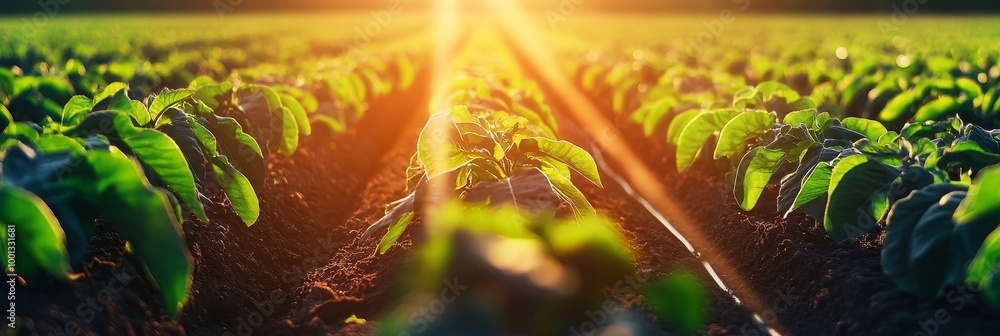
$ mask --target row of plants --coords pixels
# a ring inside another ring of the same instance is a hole
[[[835,66],[829,66],[830,60],[818,57],[779,55],[788,62],[766,61],[772,67],[781,63],[783,71],[810,71],[809,79],[804,81],[780,75],[752,75],[769,72],[754,68],[760,61],[742,61],[727,67],[716,64],[689,64],[672,57],[656,57],[639,52],[635,55],[618,56],[608,53],[591,54],[568,66],[582,87],[593,94],[608,97],[612,112],[631,115],[632,119],[643,123],[647,132],[652,132],[668,113],[676,113],[691,109],[708,108],[721,103],[748,85],[753,86],[768,82],[778,82],[791,85],[797,94],[811,97],[820,112],[828,112],[838,118],[859,117],[878,120],[891,129],[898,129],[908,121],[938,120],[951,113],[957,114],[967,122],[990,128],[1000,127],[995,121],[1000,114],[998,81],[1000,77],[1000,66],[995,55],[989,54],[973,57],[974,61],[957,61],[944,57],[915,58],[899,55],[906,61],[874,58],[848,61],[838,59]],[[769,56],[750,53],[751,60]],[[734,52],[727,57],[739,54]]]
[[[577,217],[594,216],[595,210],[571,180],[574,172],[595,185],[602,186],[596,163],[589,153],[574,144],[557,138],[558,125],[536,85],[483,66],[469,68],[456,74],[449,83],[448,88],[431,110],[432,115],[419,134],[415,152],[406,171],[406,189],[410,194],[388,205],[386,215],[367,229],[364,238],[381,231],[385,232],[377,249],[383,254],[396,242],[413,219],[423,215],[423,206],[454,197],[474,203],[488,201],[492,204],[511,204],[528,213],[552,211],[565,201]]]
[[[740,208],[753,210],[769,185],[778,185],[777,214],[803,213],[823,223],[833,239],[842,242],[858,237],[881,225],[886,228],[882,266],[900,287],[928,300],[944,295],[953,286],[967,284],[981,287],[994,304],[1000,305],[1000,282],[994,278],[998,265],[996,238],[1000,217],[997,177],[1000,171],[1000,130],[994,129],[1000,120],[994,75],[951,62],[952,70],[941,59],[913,60],[927,70],[872,68],[855,65],[856,73],[846,75],[829,91],[816,86],[809,97],[780,82],[763,82],[753,86],[744,85],[746,78],[718,68],[702,69],[676,65],[660,72],[656,66],[632,59],[603,68],[598,62],[586,63],[576,71],[580,85],[619,117],[641,125],[647,136],[664,136],[674,152],[677,171],[683,173],[699,158],[706,157],[728,164],[732,171],[727,177]],[[858,89],[866,99],[882,102],[866,118],[851,115],[852,84],[841,84],[861,78],[875,84]],[[882,81],[894,82],[897,86],[879,86]]]
[[[114,82],[128,83],[130,98],[140,100],[165,88],[183,87],[200,77],[225,78],[235,72],[246,73],[243,78],[254,83],[263,68],[269,73],[280,74],[283,80],[280,84],[307,81],[311,91],[320,90],[320,77],[327,77],[331,83],[323,91],[343,91],[342,87],[352,88],[345,92],[334,92],[337,99],[353,99],[359,85],[368,85],[370,90],[386,91],[387,83],[373,83],[373,74],[399,73],[391,83],[409,86],[405,78],[413,76],[417,61],[414,53],[400,49],[416,50],[416,43],[422,41],[422,34],[383,45],[379,48],[391,51],[377,54],[352,47],[345,42],[347,38],[336,39],[331,36],[312,36],[302,33],[291,35],[257,27],[238,33],[222,30],[207,32],[197,29],[163,29],[156,20],[137,26],[142,27],[105,36],[94,43],[79,44],[91,30],[79,29],[92,23],[85,22],[57,21],[52,23],[52,29],[26,37],[16,35],[0,37],[0,43],[6,47],[0,50],[0,102],[16,117],[38,122],[46,116],[56,116],[73,95],[89,95]],[[0,22],[0,26],[17,30],[10,22]],[[365,83],[357,83],[356,76],[364,76]],[[255,43],[264,40],[270,43]]]
[[[595,160],[583,149],[558,137],[559,125],[536,85],[491,62],[459,69],[431,107],[431,116],[421,131],[406,174],[406,196],[386,206],[386,215],[363,232],[362,239],[383,233],[376,252],[384,254],[416,220],[424,226],[412,259],[405,267],[400,285],[406,294],[379,319],[378,334],[538,334],[589,333],[615,324],[650,334],[663,330],[648,319],[645,312],[621,307],[608,299],[606,290],[610,288],[619,293],[645,294],[650,311],[673,330],[691,334],[704,326],[707,308],[705,291],[699,278],[683,272],[663,277],[637,277],[632,262],[632,254],[610,221],[600,216],[572,181],[573,174],[601,188],[602,184]],[[429,316],[427,308],[437,304],[434,297],[449,304],[441,311]],[[606,319],[597,324],[591,321],[595,312]]]
[[[422,56],[404,48],[398,51],[378,53],[373,52],[359,53],[351,53],[336,57],[316,59],[281,65],[269,63],[240,70],[240,78],[259,83],[268,83],[300,100],[306,111],[310,113],[310,122],[326,128],[333,134],[341,133],[354,123],[361,119],[370,107],[369,102],[394,92],[406,91],[414,85],[420,64],[424,62]],[[282,83],[295,83],[294,87]]]
[[[165,89],[139,100],[130,98],[136,95],[127,83],[113,82],[91,93],[69,97],[56,113],[16,113],[0,105],[0,202],[5,210],[0,216],[0,223],[15,227],[19,246],[26,246],[13,265],[19,277],[26,282],[49,276],[69,280],[83,265],[90,240],[102,221],[122,235],[130,252],[136,255],[161,293],[166,313],[175,318],[189,295],[193,268],[181,227],[185,211],[202,221],[210,221],[204,208],[226,200],[248,227],[257,221],[260,211],[258,195],[265,187],[268,157],[277,154],[288,156],[295,152],[302,137],[310,134],[314,124],[326,125],[331,118],[344,129],[363,114],[350,106],[368,106],[370,101],[405,88],[394,82],[355,82],[374,74],[380,78],[406,77],[412,85],[416,64],[407,56],[393,56],[379,62],[396,66],[362,66],[317,68],[317,79],[345,78],[354,82],[328,82],[329,96],[297,81],[263,84],[254,78],[235,75],[220,81],[201,76],[182,89]],[[352,114],[356,119],[332,118]],[[329,112],[319,112],[324,105]]]

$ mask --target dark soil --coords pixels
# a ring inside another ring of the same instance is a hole
[[[281,329],[282,333],[307,335],[333,333],[350,334],[371,331],[372,325],[358,326],[345,324],[345,319],[353,315],[368,319],[376,318],[398,295],[393,292],[395,282],[410,251],[411,240],[410,233],[420,230],[412,226],[385,255],[377,255],[376,249],[381,233],[362,241],[358,238],[365,229],[385,214],[385,205],[405,195],[405,172],[416,145],[417,138],[427,115],[426,107],[430,100],[426,98],[409,100],[411,107],[405,110],[412,116],[410,124],[401,130],[396,141],[379,165],[371,170],[374,175],[365,188],[356,193],[359,203],[345,220],[333,224],[346,235],[345,243],[326,255],[330,257],[306,276],[306,280],[294,293],[294,301]]]
[[[54,281],[33,283],[18,290],[18,313],[24,326],[21,335],[107,335],[112,334],[273,335],[275,330],[285,330],[285,316],[292,308],[295,294],[309,272],[327,263],[341,247],[354,240],[358,234],[345,225],[358,208],[369,206],[361,198],[371,179],[383,168],[383,161],[396,157],[383,154],[397,147],[395,141],[420,113],[407,113],[427,105],[413,104],[426,96],[425,88],[418,85],[408,92],[392,94],[374,102],[366,117],[342,135],[317,134],[304,138],[295,154],[289,157],[274,155],[268,163],[269,175],[264,190],[259,191],[261,214],[257,223],[248,229],[226,203],[206,204],[206,212],[213,222],[204,223],[189,215],[184,222],[187,243],[195,262],[194,282],[191,296],[177,323],[165,316],[157,292],[144,277],[138,261],[124,253],[124,243],[118,235],[99,224],[100,232],[92,242],[82,279],[66,283]],[[426,71],[417,78],[417,84],[428,75]]]

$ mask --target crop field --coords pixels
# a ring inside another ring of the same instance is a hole
[[[921,13],[781,14],[753,12],[749,1],[724,1],[719,10],[675,13],[586,10],[589,2],[550,2],[423,0],[372,4],[372,10],[265,13],[240,6],[241,1],[208,1],[214,13],[29,12],[0,16],[0,220],[3,230],[6,301],[2,335],[993,335],[1000,329],[1000,16]]]

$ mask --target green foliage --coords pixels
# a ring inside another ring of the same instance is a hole
[[[685,171],[695,160],[700,154],[704,145],[709,138],[718,133],[724,128],[727,123],[742,112],[730,109],[703,111],[691,119],[680,134],[677,141],[677,168],[679,172]]]
[[[1,184],[0,189],[0,207],[6,210],[0,215],[0,224],[8,231],[12,225],[16,233],[19,244],[26,247],[26,251],[18,254],[16,267],[19,274],[24,277],[33,277],[38,270],[44,270],[54,276],[65,279],[70,272],[69,257],[65,247],[66,238],[55,216],[46,204],[37,196],[14,185]],[[8,258],[3,258],[4,269],[11,273],[8,263]],[[6,247],[8,234],[3,234],[2,242]]]
[[[129,241],[149,272],[152,281],[162,293],[167,314],[174,318],[185,302],[190,288],[193,269],[177,216],[166,193],[149,185],[138,165],[115,148],[90,150],[84,153],[42,154],[23,144],[4,153],[2,178],[3,202],[22,202],[26,207],[4,219],[12,221],[19,233],[24,232],[31,247],[28,254],[25,276],[34,277],[38,268],[43,268],[57,277],[66,278],[68,271],[67,263],[78,266],[82,261],[89,236],[93,231],[93,220],[98,216],[103,217]],[[65,249],[61,243],[65,240]]]
[[[511,204],[526,212],[551,212],[562,202],[568,204],[578,218],[595,215],[595,211],[584,195],[571,181],[573,171],[594,185],[603,187],[596,163],[587,151],[569,142],[556,139],[552,135],[557,127],[539,95],[532,94],[518,101],[496,82],[485,81],[459,75],[455,80],[455,93],[444,102],[445,106],[442,112],[430,118],[418,136],[416,152],[407,171],[407,189],[413,189],[410,194],[387,207],[385,216],[370,226],[361,237],[365,238],[380,230],[388,230],[379,243],[379,253],[385,253],[399,238],[412,219],[423,211],[417,204],[432,204],[427,194],[428,185],[434,185],[449,196],[457,196],[472,202],[487,202],[491,204]],[[517,110],[516,106],[533,107]]]
[[[895,168],[863,155],[853,155],[840,160],[833,169],[830,176],[830,185],[827,197],[828,199],[824,220],[824,225],[835,241],[843,241],[869,231],[883,217],[889,206],[886,192],[892,182],[898,177],[900,172]]]

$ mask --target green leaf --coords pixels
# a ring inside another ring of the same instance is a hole
[[[724,125],[721,131],[717,145],[714,152],[714,158],[719,159],[736,154],[745,149],[749,140],[762,134],[770,130],[776,121],[776,117],[773,113],[765,111],[748,111],[738,115]]]
[[[889,132],[884,125],[877,121],[861,118],[850,117],[842,120],[842,123],[844,127],[862,134],[872,142],[877,142],[879,138]]]
[[[219,155],[214,157],[207,157],[213,169],[233,208],[248,227],[251,226],[258,220],[260,211],[258,198],[249,180],[231,164],[226,156]]]
[[[408,225],[412,220],[415,214],[412,210],[399,216],[389,227],[389,232],[384,236],[383,236],[378,245],[379,254],[384,254],[402,235]]]
[[[919,97],[916,92],[910,91],[898,95],[889,101],[879,114],[877,119],[884,122],[890,122],[901,121],[909,119],[913,112],[913,107],[918,101]]]
[[[456,125],[451,116],[443,114],[434,116],[426,123],[417,140],[417,155],[426,170],[428,179],[431,179],[439,175],[454,170],[474,158],[460,147],[461,138]]]
[[[678,143],[681,133],[694,117],[696,117],[701,112],[697,110],[689,110],[677,114],[671,122],[668,128],[667,143],[674,145]]]
[[[976,286],[981,289],[983,294],[993,307],[1000,307],[1000,228],[990,234],[985,240],[981,248],[970,264],[968,269],[967,282]]]
[[[969,78],[963,77],[959,77],[955,82],[956,86],[963,92],[967,94],[970,98],[974,99],[982,95],[983,91],[979,83]]]
[[[958,208],[954,215],[954,220],[960,224],[966,224],[972,222],[991,216],[997,216],[1000,212],[1000,166],[995,166],[990,168],[985,169],[979,173],[969,190],[968,195]]]
[[[738,169],[735,183],[734,194],[742,209],[749,211],[754,208],[765,188],[769,183],[776,169],[779,167],[786,157],[786,152],[779,150],[771,150],[764,147],[757,147],[744,155]]]
[[[818,220],[825,217],[826,202],[830,184],[830,180],[833,170],[833,165],[826,162],[819,162],[808,174],[804,180],[802,186],[797,195],[792,206],[783,216],[787,216],[792,212],[814,202],[822,203],[819,211],[824,212],[819,214],[809,214]]]
[[[7,108],[0,103],[0,132],[3,132],[7,127],[9,125],[14,122],[13,118]]]
[[[917,121],[938,120],[943,120],[948,116],[957,114],[962,104],[950,96],[942,96],[924,105],[917,111],[914,119]]]
[[[38,137],[40,138],[34,143],[39,152],[45,153],[66,152],[70,152],[74,154],[83,154],[87,150],[77,140],[60,134],[49,134]]]
[[[645,135],[649,136],[653,134],[661,124],[661,122],[674,107],[676,107],[677,103],[676,99],[670,97],[666,97],[658,100],[649,106],[648,107],[642,122]]]
[[[811,108],[790,112],[783,117],[782,123],[793,126],[797,126],[803,124],[808,127],[812,127],[815,123],[818,112],[816,108]]]
[[[161,132],[169,136],[178,146],[181,150],[192,172],[196,185],[200,189],[204,190],[205,181],[204,180],[208,173],[208,167],[206,163],[206,158],[198,139],[192,129],[191,122],[194,122],[193,118],[188,115],[183,111],[177,108],[169,108],[161,114],[159,124],[156,129]]]
[[[567,141],[561,140],[553,140],[542,137],[529,137],[521,140],[520,146],[523,151],[533,151],[556,160],[565,164],[570,168],[578,173],[592,183],[600,187],[603,187],[595,160],[587,151]]]
[[[297,148],[299,139],[299,127],[296,121],[296,118],[290,110],[282,106],[279,110],[281,111],[283,120],[282,140],[277,153],[288,156],[292,155]]]
[[[799,165],[795,171],[786,175],[781,179],[778,197],[777,210],[778,214],[785,214],[789,213],[807,177],[820,162],[832,160],[836,157],[839,152],[827,149],[817,145],[813,145],[804,149],[794,161],[792,154],[786,157],[791,163]]]
[[[125,146],[137,156],[144,165],[148,166],[185,205],[191,211],[203,221],[207,221],[203,206],[198,199],[193,175],[179,147],[169,136],[156,130],[133,126],[131,119],[124,114],[112,112],[96,112],[89,114],[85,120],[70,132],[85,137],[94,134],[102,134],[111,138],[120,140],[120,144]],[[114,129],[108,129],[106,124],[112,124]]]
[[[299,133],[306,136],[311,135],[311,125],[304,109],[300,103],[294,98],[289,95],[282,94],[280,96],[282,103],[294,117],[299,129]]]
[[[196,118],[197,122],[209,130],[217,142],[217,151],[222,154],[227,155],[230,164],[241,172],[251,183],[255,190],[262,190],[266,179],[265,158],[264,153],[254,138],[248,134],[244,133],[242,127],[235,119],[213,115]]]
[[[194,95],[194,91],[186,89],[173,90],[165,89],[153,99],[149,106],[149,114],[156,116],[170,107]]]
[[[676,156],[678,172],[684,172],[695,161],[706,141],[713,135],[722,130],[726,123],[740,113],[736,110],[727,109],[723,110],[704,111],[694,117],[686,127],[682,131],[678,140]]]
[[[1000,163],[1000,153],[992,152],[983,147],[980,143],[970,140],[961,140],[946,148],[937,163],[937,167],[945,170],[958,168],[977,170]]]
[[[537,168],[547,179],[553,190],[565,201],[570,205],[574,212],[576,218],[584,218],[590,216],[596,215],[596,211],[579,189],[574,186],[569,178],[562,175],[558,168],[543,162],[542,166]]]
[[[260,208],[258,199],[251,181],[232,164],[227,156],[221,155],[218,149],[219,142],[212,132],[199,122],[190,117],[188,121],[192,131],[204,150],[204,154],[233,208],[247,226],[253,225],[259,217]]]
[[[947,285],[956,285],[964,279],[967,259],[971,259],[975,249],[958,263],[951,263],[951,259],[960,255],[953,248],[962,249],[953,239],[953,231],[959,230],[951,220],[952,214],[965,192],[962,187],[945,183],[931,185],[914,192],[897,202],[889,213],[882,262],[884,269],[902,289],[915,293],[925,300],[929,300],[946,290]],[[986,229],[978,239],[980,243],[990,231]]]
[[[138,166],[121,153],[114,151],[93,151],[88,153],[86,160],[96,180],[92,181],[99,201],[94,203],[107,220],[118,229],[144,263],[155,285],[160,289],[168,317],[176,317],[186,300],[192,284],[193,265],[184,240],[183,232],[166,195],[149,186]]]
[[[126,90],[121,90],[116,93],[110,98],[110,102],[106,110],[123,114],[131,117],[140,125],[148,124],[151,119],[150,115],[143,105],[128,98]]]
[[[842,242],[867,232],[882,218],[888,208],[886,192],[887,187],[901,174],[898,169],[869,158],[864,155],[853,155],[840,160],[833,169],[830,178],[830,185],[824,221],[824,225],[835,241]]]
[[[103,88],[95,92],[94,95],[93,103],[97,104],[114,95],[121,91],[126,90],[128,88],[127,84],[120,82],[114,82],[109,84]]]
[[[30,192],[13,185],[0,184],[0,218],[0,223],[5,231],[2,242],[4,247],[8,246],[7,236],[9,228],[13,226],[16,231],[16,242],[18,249],[16,268],[20,276],[28,278],[33,277],[34,270],[43,269],[52,275],[61,279],[67,279],[70,272],[69,259],[68,253],[65,247],[66,237],[55,216],[48,206],[38,197]],[[3,265],[8,274],[13,273],[8,267],[8,257],[3,257]]]
[[[91,99],[81,95],[77,95],[72,97],[64,107],[61,117],[61,124],[69,126],[78,124],[86,114],[90,112],[93,107],[94,103]]]

